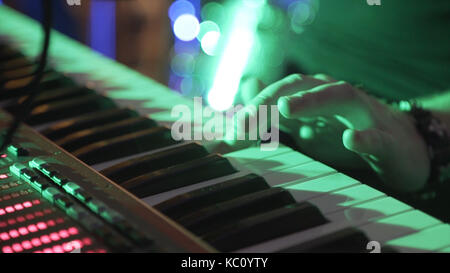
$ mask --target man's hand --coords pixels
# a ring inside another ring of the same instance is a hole
[[[338,82],[324,75],[308,76],[296,74],[287,77],[265,88],[260,93],[256,90],[259,85],[254,79],[242,85],[242,94],[246,105],[278,105],[281,114],[280,123],[280,128],[293,136],[300,150],[320,161],[339,168],[351,169],[360,168],[368,165],[364,161],[368,163],[390,187],[400,191],[411,192],[421,189],[427,181],[430,170],[430,165],[425,144],[422,138],[418,133],[411,118],[404,113],[395,110],[371,97],[362,91],[344,82]],[[253,94],[258,94],[250,99]],[[242,122],[237,124],[246,124]]]

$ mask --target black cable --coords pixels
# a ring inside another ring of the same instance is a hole
[[[3,142],[0,148],[0,152],[4,150],[11,142],[13,137],[20,125],[29,115],[32,110],[34,100],[40,92],[38,87],[44,75],[45,67],[46,67],[50,41],[52,20],[52,0],[42,0],[42,4],[44,15],[42,26],[44,30],[44,40],[41,53],[38,67],[36,68],[35,75],[30,82],[23,87],[17,89],[30,90],[27,97],[20,106],[22,106],[15,117],[10,126],[6,134],[3,139]]]

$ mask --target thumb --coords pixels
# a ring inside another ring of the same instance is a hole
[[[361,154],[368,154],[374,156],[378,158],[382,157],[389,152],[392,148],[392,137],[388,134],[379,130],[375,129],[371,129],[360,131],[352,129],[348,129],[344,131],[342,138],[343,138],[343,145],[349,150]]]

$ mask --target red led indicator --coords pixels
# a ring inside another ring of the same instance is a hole
[[[13,253],[14,252],[12,248],[10,246],[6,246],[2,248],[2,252],[5,253]]]
[[[64,251],[62,247],[63,246],[58,245],[54,245],[56,246],[52,246],[54,247],[52,248],[54,253],[64,253]]]
[[[24,250],[23,249],[21,245],[17,243],[16,243],[12,245],[12,249],[16,252],[20,252]]]
[[[30,232],[24,227],[22,227],[18,229],[19,233],[23,236],[28,234]]]
[[[7,154],[2,154],[1,153],[0,158],[6,158],[7,156]]]
[[[0,179],[5,179],[9,177],[7,174],[0,174]]]
[[[22,246],[24,249],[28,249],[27,250],[32,248],[33,246],[31,242],[27,240],[22,242]]]
[[[42,245],[41,240],[40,242],[39,238],[34,238],[30,240],[32,241],[31,242],[34,247],[37,247]]]
[[[0,234],[0,239],[3,241],[9,240],[10,238],[10,236],[5,232],[4,232]]]
[[[19,237],[20,235],[18,231],[16,230],[11,230],[10,232],[9,230],[9,235],[13,238]]]
[[[38,230],[38,228],[33,224],[32,224],[27,227],[30,232],[37,232]]]

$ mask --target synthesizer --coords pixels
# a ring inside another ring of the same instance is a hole
[[[40,85],[40,92],[30,116],[4,154],[0,155],[0,251],[5,252],[132,252],[424,252],[450,252],[450,226],[440,220],[283,145],[273,151],[265,151],[256,146],[218,154],[206,142],[176,141],[171,136],[170,126],[175,121],[171,114],[171,107],[178,104],[192,106],[192,102],[150,79],[112,60],[105,58],[54,30],[50,50],[50,64]],[[23,86],[30,80],[42,35],[39,24],[5,6],[0,6],[0,16],[5,19],[0,26],[0,87],[6,91],[0,93],[1,119],[0,128],[3,133],[27,94],[7,92],[11,88]]]

